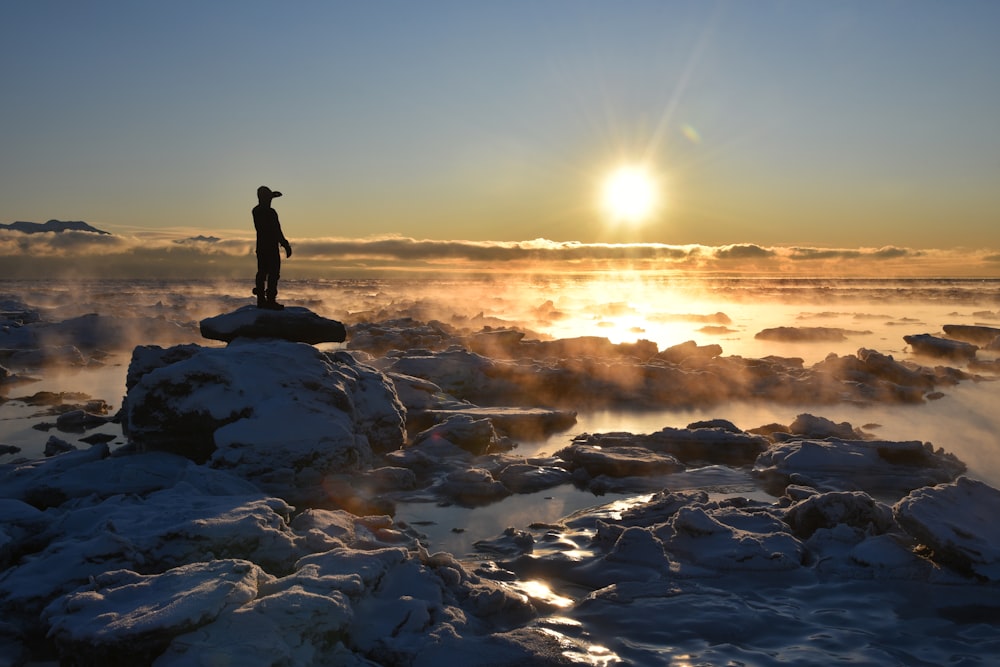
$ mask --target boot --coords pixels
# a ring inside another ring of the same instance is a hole
[[[259,290],[257,286],[252,289],[252,294],[257,297],[257,308],[262,308],[262,309],[267,307],[267,302],[262,290]]]

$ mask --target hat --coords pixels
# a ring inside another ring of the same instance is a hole
[[[268,198],[274,198],[281,197],[282,193],[279,191],[273,191],[266,186],[261,185],[257,190],[257,195],[259,199]]]

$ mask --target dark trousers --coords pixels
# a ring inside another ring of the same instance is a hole
[[[276,249],[274,253],[257,253],[258,267],[256,278],[256,293],[258,297],[258,301],[265,300],[271,302],[275,301],[277,296],[277,286],[280,275],[280,257]]]

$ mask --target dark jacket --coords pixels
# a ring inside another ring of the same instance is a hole
[[[252,213],[257,236],[257,242],[256,251],[258,255],[273,253],[277,255],[279,246],[288,247],[288,242],[283,235],[277,213],[273,208],[267,206],[259,205],[253,208]]]

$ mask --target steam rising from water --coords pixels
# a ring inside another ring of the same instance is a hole
[[[807,367],[832,354],[851,355],[864,346],[903,359],[911,357],[902,336],[919,333],[938,333],[945,324],[999,324],[1000,320],[1000,280],[848,280],[732,278],[696,279],[625,273],[572,276],[480,277],[475,279],[377,280],[283,280],[279,299],[348,324],[406,318],[419,322],[437,320],[473,333],[486,327],[513,328],[528,332],[526,338],[550,339],[595,336],[616,343],[650,340],[661,350],[686,341],[721,346],[723,355],[756,359],[771,356],[802,358]],[[44,321],[61,322],[98,312],[105,327],[95,326],[92,337],[95,351],[111,354],[104,369],[96,371],[45,372],[41,389],[81,389],[117,407],[124,392],[124,373],[130,351],[137,344],[213,343],[200,339],[198,320],[252,303],[250,278],[239,281],[0,281],[0,300],[15,298],[41,310]],[[928,440],[959,454],[977,475],[996,485],[1000,480],[990,455],[996,448],[991,438],[1000,428],[990,406],[996,397],[995,385],[967,383],[949,391],[943,400],[926,405],[881,407],[824,406],[817,412],[837,421],[883,424],[879,437]],[[580,419],[591,430],[628,430],[644,432],[706,418],[726,418],[746,429],[773,421],[788,423],[795,417],[788,406],[728,403],[642,416],[621,414],[604,424],[597,413]],[[848,331],[841,341],[795,342],[756,339],[755,334],[769,327],[821,327]],[[60,343],[57,333],[48,343]]]

